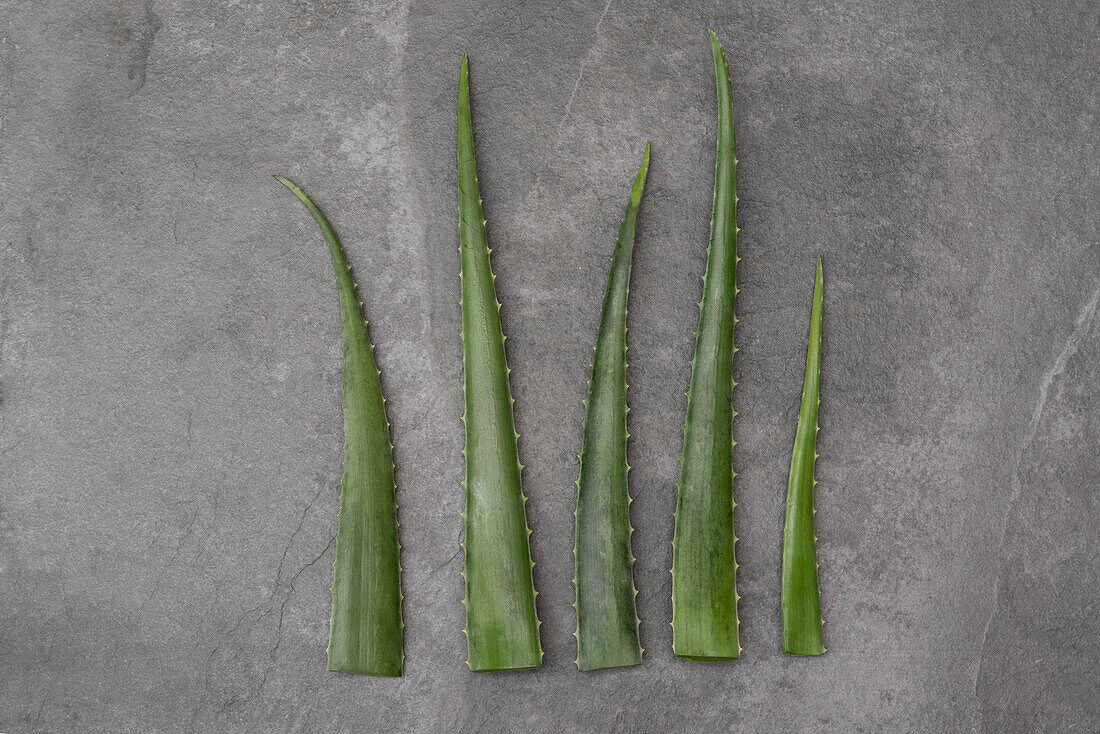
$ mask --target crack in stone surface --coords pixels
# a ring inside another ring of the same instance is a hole
[[[594,28],[595,38],[592,44],[588,49],[580,65],[579,71],[564,109],[563,115],[557,130],[557,143],[561,141],[565,125],[570,115],[572,106],[585,73],[587,66],[595,60],[593,55],[600,41],[600,30],[603,22],[607,15],[613,0],[608,0]]]
[[[1089,332],[1100,301],[1100,285],[1096,286],[1088,302],[1078,313],[1074,328],[1051,367],[1044,373],[1039,385],[1038,396],[1016,458],[1011,492],[1007,504],[1007,508],[1001,520],[999,538],[997,544],[997,560],[1003,554],[1008,524],[1023,491],[1021,473],[1025,454],[1034,442],[1053,383],[1064,371],[1069,361],[1077,352],[1083,339]],[[1000,610],[999,598],[1003,565],[998,562],[991,596],[990,609],[981,638],[979,654],[973,680],[973,694],[978,706],[979,720],[978,731],[984,730],[984,707],[978,691],[988,646],[988,640],[993,622]]]

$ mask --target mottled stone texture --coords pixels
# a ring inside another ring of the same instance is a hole
[[[498,1],[53,0],[2,3],[0,24],[0,730],[7,732],[518,732],[971,732],[1094,731],[1100,716],[1100,556],[1097,543],[1100,427],[1099,20],[1095,2],[828,0],[821,2]],[[469,50],[481,180],[511,360],[546,661],[539,672],[481,676],[466,671],[461,576],[462,443],[454,118],[459,59]],[[721,665],[685,664],[670,653],[670,544],[683,410],[710,216],[716,112],[707,28],[724,40],[734,81],[742,211],[736,459],[743,660]],[[396,682],[324,672],[341,452],[338,309],[328,257],[314,223],[269,173],[290,175],[325,207],[344,239],[368,309],[393,423],[404,548],[407,676]],[[615,231],[646,139],[654,157],[640,223],[631,303],[631,481],[644,666],[582,676],[573,667],[572,517],[585,383]],[[827,656],[787,660],[780,653],[779,570],[783,506],[817,252],[826,265],[825,344],[818,524]]]

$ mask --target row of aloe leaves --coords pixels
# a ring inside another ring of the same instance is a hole
[[[458,172],[466,447],[464,571],[468,665],[475,672],[533,669],[542,663],[529,537],[506,356],[476,169],[470,110],[468,60],[462,57],[458,106]],[[680,659],[709,662],[739,658],[732,458],[732,407],[736,280],[736,166],[730,77],[722,46],[711,33],[719,113],[713,217],[687,405],[673,541],[673,648]],[[329,671],[400,677],[404,662],[400,553],[392,449],[385,403],[362,304],[344,251],[327,217],[302,190],[284,177],[276,177],[306,205],[327,241],[338,284],[343,340],[344,472],[340,499],[328,660]],[[633,571],[627,453],[627,305],[637,222],[651,154],[647,144],[613,251],[586,399],[576,505],[575,566],[577,665],[582,671],[636,665],[642,661]],[[822,268],[818,259],[802,402],[791,462],[784,533],[782,572],[783,652],[793,655],[824,654],[817,568],[813,500],[821,364]]]

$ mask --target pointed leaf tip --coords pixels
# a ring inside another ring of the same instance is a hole
[[[648,173],[648,169],[650,160],[650,145],[647,143],[643,158],[631,193],[630,206],[636,206],[640,204],[641,199]]]
[[[464,54],[461,61],[460,68],[460,85],[459,89],[460,105],[465,98],[467,105],[469,93],[468,89],[469,83],[468,58],[467,54]]]

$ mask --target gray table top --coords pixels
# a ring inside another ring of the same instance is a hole
[[[0,731],[13,732],[681,731],[828,732],[1090,731],[1100,716],[1100,554],[1096,540],[1100,378],[1097,5],[1086,2],[764,2],[725,6],[712,2],[261,2],[65,0],[0,7]],[[459,58],[470,51],[475,135],[512,373],[546,659],[538,672],[481,676],[466,671],[461,576],[462,441],[454,120]],[[743,660],[715,666],[680,662],[670,652],[670,538],[685,397],[710,216],[716,109],[707,28],[723,39],[734,79],[740,204],[736,457]],[[286,173],[316,198],[336,224],[361,284],[393,421],[402,520],[407,670],[401,681],[336,675],[324,671],[341,451],[339,323],[331,267],[315,224],[270,174]],[[631,485],[644,666],[582,675],[573,666],[572,527],[583,396],[608,259],[645,141],[654,154],[640,224],[630,310]],[[825,345],[817,514],[827,656],[793,660],[780,655],[779,564],[786,477],[799,399],[815,254],[826,262]]]

